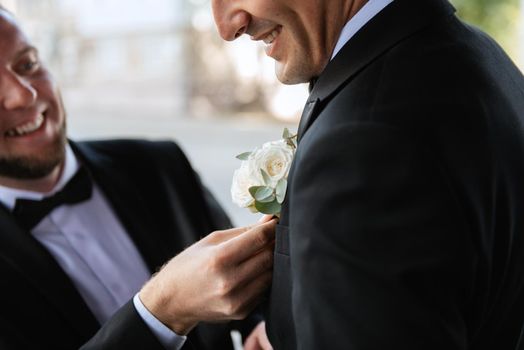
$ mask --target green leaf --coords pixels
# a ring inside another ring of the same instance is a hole
[[[284,139],[288,139],[292,137],[291,133],[289,132],[288,128],[285,128],[283,132],[283,134],[282,138]]]
[[[273,202],[276,198],[275,194],[273,192],[271,195],[263,199],[257,200],[258,202],[263,203],[268,203]]]
[[[269,197],[273,195],[273,189],[269,187],[265,186],[261,186],[263,187],[258,188],[256,192],[255,193],[255,197],[254,195],[255,200],[259,201],[263,201]]]
[[[281,205],[275,200],[269,203],[264,203],[256,201],[255,202],[255,208],[261,213],[270,215],[274,215],[280,213],[281,209]]]
[[[245,161],[246,159],[247,161],[252,152],[245,152],[243,153],[242,153],[236,156],[237,159]]]
[[[270,176],[267,173],[267,172],[262,169],[260,170],[265,184],[268,185],[270,184],[271,180]]]
[[[248,189],[248,190],[251,196],[255,199],[256,199],[256,194],[259,189],[266,187],[267,186],[253,186]]]
[[[287,187],[287,180],[285,179],[281,179],[278,183],[275,190],[276,194],[277,203],[282,204],[285,198]]]

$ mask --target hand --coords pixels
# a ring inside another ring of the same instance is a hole
[[[214,322],[245,318],[260,301],[272,278],[273,253],[276,221],[272,220],[255,226],[214,232],[191,246],[169,261],[140,291],[139,296],[145,307],[158,319],[179,335],[185,335],[201,321]]]
[[[273,349],[268,339],[265,327],[265,322],[260,322],[254,329],[248,337],[244,343],[244,350],[273,350]]]

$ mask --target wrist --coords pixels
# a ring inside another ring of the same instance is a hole
[[[141,290],[139,293],[140,300],[144,306],[152,315],[178,335],[185,336],[197,325],[198,321],[185,317],[181,309],[177,307],[173,296],[163,294],[161,286],[157,286],[153,278]]]

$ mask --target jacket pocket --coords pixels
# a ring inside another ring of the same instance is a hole
[[[289,228],[286,226],[281,225],[277,225],[276,228],[275,249],[276,254],[281,254],[289,256]]]
[[[287,226],[277,225],[276,230],[275,251],[272,286],[271,286],[269,302],[267,306],[266,321],[266,326],[269,338],[275,349],[295,349],[295,334],[293,318],[291,307],[292,284],[290,270],[289,241],[289,230]]]

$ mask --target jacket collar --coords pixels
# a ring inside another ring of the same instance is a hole
[[[404,39],[423,29],[440,17],[452,15],[455,11],[452,5],[446,0],[395,0],[366,24],[362,29],[351,38],[327,66],[318,78],[312,88],[301,118],[298,130],[299,141],[325,105],[341,88],[370,64]]]
[[[149,269],[153,273],[171,257],[172,253],[166,248],[170,245],[162,241],[160,235],[153,233],[162,231],[150,210],[150,206],[140,193],[137,183],[129,170],[115,164],[115,159],[108,157],[86,143],[70,143],[80,161],[87,167],[96,183],[105,195],[135,245],[141,254]]]

